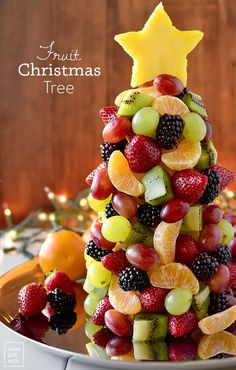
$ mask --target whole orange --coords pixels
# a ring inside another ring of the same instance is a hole
[[[79,278],[85,274],[86,270],[84,255],[85,242],[79,235],[72,231],[64,230],[49,233],[46,239],[42,245],[39,254],[39,263],[41,268],[44,273],[47,273],[51,270],[57,269],[56,270],[65,272],[69,276],[71,280],[75,280]]]

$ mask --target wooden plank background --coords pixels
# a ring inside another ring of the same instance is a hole
[[[101,141],[102,124],[97,113],[102,105],[112,104],[114,97],[122,90],[127,88],[130,80],[131,60],[113,40],[115,34],[127,31],[140,29],[149,15],[157,4],[156,0],[0,0],[0,61],[1,83],[0,118],[0,174],[1,180],[0,203],[7,202],[12,210],[15,220],[19,220],[30,211],[48,203],[43,190],[46,184],[56,192],[73,196],[85,186],[84,179],[87,173],[99,163],[100,159],[98,146]],[[163,2],[175,25],[181,29],[199,29],[205,31],[205,37],[189,59],[189,87],[203,96],[214,128],[214,142],[219,151],[219,158],[221,163],[236,171],[235,153],[236,149],[235,128],[236,42],[236,0],[164,0]],[[57,51],[65,52],[78,48],[83,59],[81,66],[98,66],[102,67],[102,76],[94,78],[53,78],[54,83],[75,83],[76,91],[71,95],[47,95],[43,88],[44,77],[20,77],[17,71],[18,65],[25,62],[35,62],[38,66],[40,61],[35,59],[39,52],[39,45],[48,45],[54,39]]]

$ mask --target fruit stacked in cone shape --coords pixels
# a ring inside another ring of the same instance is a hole
[[[158,4],[142,31],[119,35],[115,38],[134,59],[134,63],[131,86],[140,85],[119,94],[115,100],[115,105],[101,108],[100,115],[104,125],[102,134],[104,141],[101,145],[102,163],[85,179],[91,187],[89,202],[98,215],[91,227],[91,239],[86,247],[87,275],[84,288],[88,293],[85,303],[85,309],[89,317],[86,326],[86,332],[91,341],[87,346],[89,355],[130,360],[193,360],[198,355],[204,359],[221,354],[236,355],[236,336],[225,331],[236,319],[236,299],[230,289],[236,282],[236,265],[227,246],[233,237],[234,230],[215,201],[220,192],[234,179],[233,173],[217,163],[217,152],[211,139],[212,127],[201,96],[191,91],[186,84],[186,56],[203,37],[200,31],[179,31],[172,24],[162,5]]]

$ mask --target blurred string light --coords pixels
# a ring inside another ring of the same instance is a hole
[[[12,212],[7,204],[3,204],[4,214],[7,226],[5,230],[0,230],[0,235],[1,241],[0,246],[0,250],[6,253],[17,249],[18,251],[23,253],[29,257],[34,257],[27,251],[27,247],[33,242],[42,241],[44,240],[35,239],[44,231],[55,230],[62,228],[70,229],[82,235],[89,227],[95,215],[89,206],[87,199],[89,193],[89,189],[86,189],[78,193],[75,199],[70,199],[64,194],[55,194],[49,187],[45,187],[45,192],[52,206],[47,209],[41,209],[30,213],[23,221],[18,224],[13,224]],[[23,233],[29,227],[34,228],[36,231],[29,237],[25,237]],[[15,246],[19,244],[19,248]]]

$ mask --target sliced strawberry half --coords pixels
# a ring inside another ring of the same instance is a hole
[[[211,167],[211,169],[216,171],[218,174],[220,178],[220,191],[223,191],[230,183],[234,181],[235,177],[235,174],[230,170],[222,166],[218,165],[215,165]]]
[[[91,186],[95,175],[100,169],[106,167],[107,165],[107,163],[106,162],[102,162],[99,166],[98,164],[98,167],[91,172],[86,178],[86,180],[85,180],[88,185]]]

